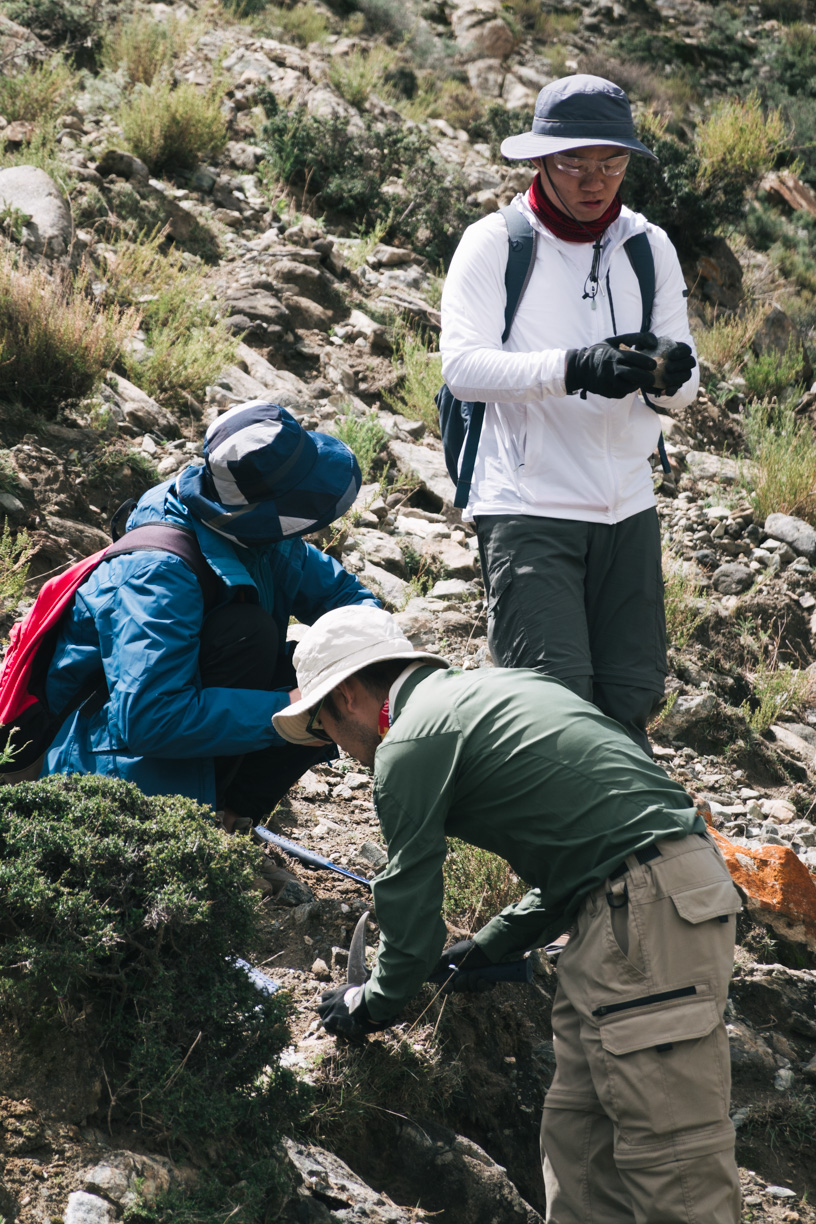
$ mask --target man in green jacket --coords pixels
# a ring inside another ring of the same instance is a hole
[[[449,947],[441,963],[483,967],[543,945],[571,925],[572,935],[558,963],[559,982],[552,1017],[557,1067],[542,1120],[542,1152],[550,1224],[738,1224],[739,1190],[729,1109],[730,1062],[723,1016],[732,965],[738,894],[690,796],[634,745],[619,725],[554,679],[526,669],[454,670],[437,656],[415,651],[388,613],[379,609],[346,607],[322,616],[301,639],[294,657],[301,700],[273,717],[277,731],[293,743],[313,742],[321,733],[374,771],[374,800],[388,848],[388,864],[372,884],[381,937],[377,965],[368,984],[326,992],[319,1009],[327,1031],[353,1038],[388,1026],[435,968],[447,936],[441,915],[446,838],[452,836],[501,855],[531,889],[467,941]]]

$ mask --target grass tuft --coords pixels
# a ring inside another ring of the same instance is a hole
[[[28,573],[28,565],[34,550],[29,534],[24,530],[13,535],[7,520],[0,534],[0,607],[7,609],[14,609],[22,597]]]
[[[10,122],[20,120],[38,123],[52,121],[68,107],[75,91],[77,80],[76,74],[62,56],[55,55],[45,64],[34,64],[14,76],[3,73],[0,77],[0,114]]]
[[[745,410],[744,425],[748,454],[753,462],[740,465],[740,480],[749,497],[757,518],[762,522],[772,511],[798,516],[816,526],[816,438],[809,423],[797,420],[792,409],[754,400]]]
[[[527,887],[504,860],[488,851],[453,838],[448,843],[448,854],[444,865],[445,893],[443,917],[470,931],[478,929],[487,919],[522,897],[527,891]]]
[[[158,78],[148,87],[138,85],[133,95],[123,106],[118,116],[128,148],[156,174],[164,170],[192,168],[204,157],[217,154],[226,146],[228,136],[226,120],[221,109],[221,90],[218,83],[205,93],[190,82],[181,82],[175,88],[170,81]]]
[[[376,411],[373,410],[364,417],[357,416],[349,406],[344,417],[336,419],[332,427],[332,432],[352,450],[356,457],[361,471],[363,484],[369,483],[372,478],[377,460],[387,440],[387,435],[378,420]]]
[[[115,305],[99,306],[90,292],[86,273],[72,279],[66,271],[56,270],[52,278],[41,266],[27,271],[17,266],[12,252],[0,249],[0,398],[20,402],[42,416],[53,420],[61,406],[91,394],[105,371],[111,367],[135,325],[134,313]]]
[[[428,344],[422,336],[404,323],[398,322],[395,326],[393,339],[395,356],[401,365],[401,378],[397,392],[385,392],[383,397],[392,409],[410,419],[423,421],[432,434],[439,437],[438,414],[434,399],[442,384],[441,358],[434,346]]]

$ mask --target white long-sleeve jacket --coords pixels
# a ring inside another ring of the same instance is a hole
[[[684,280],[674,248],[664,231],[625,207],[606,232],[599,269],[600,286],[595,301],[583,298],[593,257],[593,243],[568,243],[560,240],[535,217],[524,195],[513,201],[539,233],[533,272],[504,345],[505,276],[508,249],[507,228],[500,212],[484,217],[466,230],[451,263],[443,292],[441,349],[443,377],[457,398],[487,403],[466,519],[489,514],[525,514],[615,524],[655,504],[649,460],[661,430],[657,414],[635,394],[619,399],[565,393],[565,352],[641,328],[642,302],[638,280],[622,244],[635,233],[646,231],[654,254],[656,287],[650,331],[694,346],[689,330]],[[654,400],[667,413],[692,401],[699,385],[697,368],[675,395]]]

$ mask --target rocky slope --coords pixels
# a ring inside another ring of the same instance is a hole
[[[196,394],[150,395],[139,385],[139,360],[114,367],[97,393],[71,406],[0,404],[0,512],[12,535],[31,537],[30,577],[21,602],[0,608],[0,631],[5,633],[47,574],[108,542],[108,519],[122,501],[198,459],[202,432],[220,411],[247,398],[266,396],[294,411],[308,428],[350,428],[374,452],[366,484],[352,513],[320,542],[382,595],[416,645],[440,650],[463,668],[490,666],[474,532],[453,509],[439,442],[424,422],[393,410],[406,376],[403,327],[438,329],[439,268],[417,249],[353,235],[350,221],[269,180],[262,131],[270,92],[279,104],[361,125],[361,115],[403,124],[402,113],[372,90],[358,107],[332,84],[332,66],[386,39],[339,29],[337,14],[323,9],[329,40],[298,47],[203,3],[146,5],[152,19],[204,18],[172,71],[205,91],[216,79],[230,130],[222,154],[187,171],[155,173],[129,150],[115,116],[124,83],[92,67],[58,119],[49,171],[27,155],[38,123],[11,119],[0,132],[10,164],[0,171],[4,247],[28,267],[89,269],[89,293],[104,304],[115,271],[116,239],[164,225],[163,252],[180,251],[217,323],[218,342],[234,338],[233,358]],[[663,426],[673,474],[654,473],[664,533],[672,646],[667,701],[652,729],[658,760],[707,807],[747,901],[728,1016],[746,1220],[815,1220],[812,1130],[816,1073],[816,820],[816,712],[810,672],[816,631],[816,531],[795,517],[756,512],[744,438],[746,381],[708,363],[696,403]],[[371,895],[358,881],[300,866],[296,905],[264,903],[268,972],[298,1002],[289,1063],[315,1084],[318,1105],[309,1131],[280,1150],[292,1188],[280,1218],[293,1221],[442,1219],[469,1223],[540,1220],[544,1205],[537,1154],[538,1114],[554,1066],[548,1017],[555,970],[536,954],[533,986],[505,986],[478,1000],[421,998],[403,1025],[357,1049],[339,1047],[319,1029],[312,1008],[325,984],[342,980],[351,930]],[[207,1152],[179,1165],[106,1118],[106,1098],[97,1071],[56,1035],[33,1061],[8,1033],[0,1039],[0,1215],[23,1223],[156,1219],[143,1204],[193,1179]],[[722,30],[715,8],[698,4],[598,3],[574,8],[556,53],[492,0],[425,7],[411,31],[415,65],[453,54],[459,77],[482,97],[528,111],[542,82],[581,64],[599,72],[604,43],[621,32],[657,33],[692,65],[704,90],[730,85],[711,59],[712,33]],[[344,759],[307,775],[271,818],[269,827],[368,878],[385,862],[366,773]],[[739,260],[721,239],[686,260],[692,308],[701,328],[753,297],[764,319],[753,349],[781,354],[809,337],[785,312],[795,291],[761,249],[734,242]],[[422,122],[442,163],[454,170],[473,216],[506,202],[528,183],[529,171],[499,163],[491,143],[438,116]],[[2,57],[15,73],[54,54],[39,38],[2,18]],[[741,42],[763,47],[775,18],[749,10]],[[147,356],[154,341],[142,325],[129,338],[128,353]],[[810,417],[816,393],[792,397],[799,420]]]

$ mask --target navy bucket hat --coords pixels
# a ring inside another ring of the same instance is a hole
[[[187,467],[175,481],[179,498],[202,523],[240,545],[264,544],[310,533],[330,524],[343,514],[355,500],[361,484],[361,473],[353,452],[336,437],[318,432],[306,432],[291,414],[278,405],[259,400],[237,405],[221,416],[207,430],[203,448],[205,465]]]
[[[604,78],[586,74],[577,74],[553,81],[539,92],[531,131],[505,139],[500,147],[503,156],[512,160],[526,160],[572,149],[595,145],[619,147],[658,160],[654,154],[636,138],[629,99],[621,88]]]

